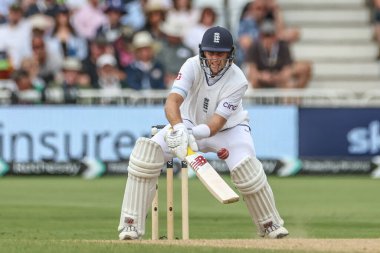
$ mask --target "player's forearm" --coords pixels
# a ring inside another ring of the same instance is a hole
[[[223,127],[227,121],[225,118],[215,113],[211,118],[207,124],[210,129],[210,136],[212,136],[219,132]]]
[[[171,93],[168,97],[165,104],[165,114],[167,119],[171,125],[172,126],[182,122],[182,119],[180,111],[180,105],[182,104],[183,100],[183,99],[179,94]]]

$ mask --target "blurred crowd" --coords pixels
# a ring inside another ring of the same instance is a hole
[[[50,88],[60,89],[64,95],[64,103],[77,103],[77,94],[80,89],[99,89],[111,94],[126,88],[138,90],[170,88],[182,64],[190,57],[198,54],[198,46],[204,33],[208,28],[217,24],[218,15],[213,6],[194,7],[191,0],[16,0],[0,0],[0,88],[12,91],[14,103],[29,103],[17,94],[29,92],[41,93],[38,103],[46,103],[45,91]],[[253,88],[305,88],[310,79],[312,67],[310,62],[293,59],[290,48],[300,37],[299,30],[285,25],[280,8],[275,0],[256,0],[247,2],[240,15],[236,37],[236,62],[246,74]]]
[[[312,72],[312,65],[310,61],[301,61],[293,59],[290,48],[292,43],[297,42],[300,38],[300,32],[298,28],[294,27],[287,27],[284,20],[281,8],[275,0],[256,0],[247,3],[243,8],[239,21],[237,61],[247,73],[250,82],[253,88],[305,88],[310,80]]]

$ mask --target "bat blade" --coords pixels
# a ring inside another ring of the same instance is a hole
[[[185,159],[190,167],[194,170],[197,176],[203,184],[216,199],[220,202],[224,204],[233,203],[238,201],[239,197],[208,162],[206,158],[199,154],[193,152],[189,147],[188,155]]]

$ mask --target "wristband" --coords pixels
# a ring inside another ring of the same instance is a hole
[[[197,126],[192,128],[192,134],[194,135],[195,139],[200,139],[210,137],[211,133],[211,131],[207,124],[201,124]]]

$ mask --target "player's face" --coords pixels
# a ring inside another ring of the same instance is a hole
[[[229,53],[227,52],[212,52],[206,51],[204,52],[206,59],[207,57],[207,63],[213,75],[214,74],[218,74],[225,66],[228,60]]]

